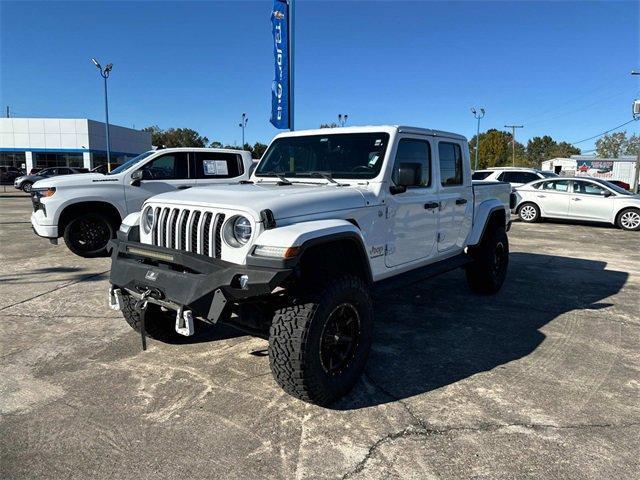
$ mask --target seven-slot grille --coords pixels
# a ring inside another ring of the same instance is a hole
[[[152,244],[159,246],[192,252],[216,258],[221,258],[221,228],[225,218],[224,214],[205,211],[170,207],[154,207],[154,221],[151,234],[152,238]]]

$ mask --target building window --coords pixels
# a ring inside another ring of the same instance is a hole
[[[34,153],[34,167],[44,168],[63,166],[82,168],[84,165],[82,153]]]
[[[25,152],[0,152],[0,166],[12,166],[17,168],[21,168],[22,164],[26,164]]]

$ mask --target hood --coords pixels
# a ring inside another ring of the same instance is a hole
[[[153,197],[149,200],[154,203],[161,203],[199,206],[203,204],[214,208],[242,210],[251,212],[256,219],[260,218],[260,211],[270,209],[273,213],[276,220],[297,216],[301,216],[348,209],[364,207],[366,203],[364,194],[358,187],[350,186],[338,186],[322,184],[306,184],[278,185],[274,183],[259,183],[255,184],[242,184],[207,186],[197,187],[181,191],[162,194]]]
[[[61,175],[45,178],[40,177],[37,187],[58,187],[82,185],[96,184],[98,185],[103,182],[110,183],[120,182],[121,178],[119,175],[105,175],[97,173],[81,173],[77,174]]]

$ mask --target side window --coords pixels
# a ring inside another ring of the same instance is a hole
[[[187,153],[182,152],[172,153],[160,156],[151,161],[142,167],[143,170],[148,171],[150,175],[149,179],[154,180],[185,179],[189,178],[188,171]]]
[[[419,164],[421,169],[421,178],[420,187],[427,187],[431,185],[431,151],[429,142],[421,140],[411,139],[401,139],[398,144],[392,177],[392,181],[396,183],[396,176],[400,163],[410,163]]]
[[[492,172],[482,171],[477,171],[472,174],[472,179],[475,180],[483,180],[488,177],[491,173]]]
[[[57,170],[57,174],[60,175],[64,175],[69,174],[72,172],[67,168],[58,168]]]
[[[232,153],[212,152],[195,152],[195,176],[199,179],[226,178],[233,178],[242,175],[244,171],[241,155]]]
[[[602,195],[606,191],[604,188],[589,182],[574,181],[574,193],[580,194],[595,195]]]
[[[544,182],[542,189],[547,191],[564,192],[568,192],[569,180],[559,180],[557,181],[552,181]]]
[[[538,180],[540,177],[534,173],[528,172],[522,172],[521,177],[521,183],[529,183],[533,181]]]
[[[446,142],[441,142],[438,144],[440,168],[441,184],[444,186],[448,186],[461,185],[463,181],[462,166],[462,152],[460,147],[458,144]]]

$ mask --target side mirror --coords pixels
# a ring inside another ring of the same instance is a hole
[[[398,166],[393,179],[395,184],[392,186],[390,190],[392,194],[400,193],[404,193],[408,187],[419,186],[421,181],[421,165],[418,163],[408,163],[403,162]]]
[[[609,190],[605,190],[600,194],[606,198],[610,197],[612,194]]]
[[[151,178],[150,173],[146,170],[137,170],[131,174],[131,180],[130,185],[132,186],[136,186],[136,187],[140,186],[142,180],[147,180]]]

